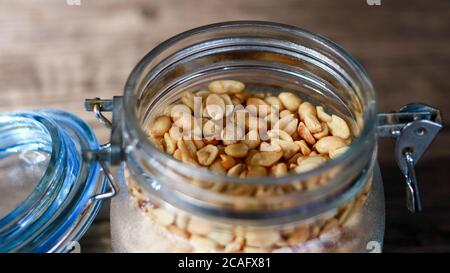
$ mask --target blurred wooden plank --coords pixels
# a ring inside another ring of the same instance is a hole
[[[103,143],[109,135],[95,120],[91,113],[85,113],[82,106],[84,98],[98,96],[107,98],[121,93],[127,77],[134,65],[148,50],[169,37],[187,29],[215,22],[246,19],[275,21],[295,25],[321,34],[333,40],[351,52],[366,68],[377,91],[380,111],[390,111],[414,100],[428,103],[442,110],[446,127],[417,166],[417,173],[424,198],[425,213],[411,216],[404,207],[404,184],[394,161],[392,144],[387,140],[380,141],[379,158],[385,183],[387,210],[387,221],[385,251],[450,251],[449,187],[450,133],[449,129],[450,109],[448,72],[450,67],[450,1],[442,0],[433,1],[383,0],[380,7],[369,7],[364,0],[327,1],[285,0],[194,0],[155,0],[151,1],[139,0],[123,1],[101,0],[92,1],[81,0],[81,6],[69,6],[62,0],[0,0],[0,112],[41,107],[61,108],[79,115],[93,126]],[[108,210],[105,206],[100,217],[82,241],[83,251],[108,251]]]

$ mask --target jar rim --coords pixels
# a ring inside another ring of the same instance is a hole
[[[332,41],[309,31],[293,26],[273,22],[259,21],[230,21],[207,25],[192,29],[181,33],[163,42],[147,53],[134,68],[130,74],[125,85],[124,94],[124,109],[123,114],[127,131],[145,152],[149,154],[155,155],[176,168],[209,179],[232,183],[239,181],[239,183],[258,184],[274,184],[281,185],[285,183],[289,183],[293,179],[300,180],[304,180],[330,170],[348,161],[357,156],[357,152],[361,150],[369,138],[374,135],[376,122],[376,106],[375,93],[373,87],[365,70],[362,65],[358,63],[354,57],[344,49]],[[292,33],[325,46],[338,56],[357,73],[358,79],[365,88],[362,88],[370,100],[364,112],[364,120],[362,131],[354,140],[347,151],[337,158],[328,161],[324,164],[312,170],[302,173],[289,173],[288,175],[279,177],[262,177],[240,178],[232,177],[200,168],[194,167],[179,161],[160,150],[151,143],[141,126],[135,108],[137,104],[137,99],[134,92],[140,78],[144,72],[147,65],[166,49],[175,44],[194,35],[225,28],[236,28],[241,26],[250,27],[256,27],[265,28]]]
[[[6,122],[11,121],[15,122],[12,126],[18,127],[29,124],[35,124],[48,139],[48,146],[51,150],[46,168],[29,195],[18,204],[0,220],[0,252],[7,252],[11,251],[20,252],[58,252],[67,251],[68,243],[78,240],[85,232],[97,214],[101,203],[90,199],[99,189],[103,192],[106,187],[106,182],[99,183],[100,165],[96,162],[84,162],[81,152],[85,149],[95,149],[99,147],[95,134],[87,124],[75,115],[63,111],[51,109],[42,109],[37,111],[8,113],[0,115]],[[37,140],[30,125],[25,128],[30,130],[21,133],[21,139]],[[24,146],[23,151],[28,150],[32,151],[32,147]]]

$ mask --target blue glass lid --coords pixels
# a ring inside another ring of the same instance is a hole
[[[83,151],[99,149],[99,144],[92,130],[83,120],[72,114],[63,111],[46,109],[30,112],[18,112],[0,115],[0,252],[63,252],[82,236],[93,220],[98,212],[101,202],[93,197],[105,191],[106,183],[100,176],[101,167],[98,162],[83,160]]]

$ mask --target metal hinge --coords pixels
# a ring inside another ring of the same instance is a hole
[[[123,145],[121,127],[122,96],[114,96],[113,99],[103,99],[97,98],[85,100],[85,111],[94,112],[98,121],[111,130],[110,142],[102,145],[98,150],[88,150],[83,152],[84,159],[88,161],[98,161],[100,164],[108,182],[109,187],[109,191],[95,195],[92,198],[96,200],[101,200],[113,197],[118,193],[119,188],[110,169],[110,165],[119,165],[124,159]],[[101,112],[112,112],[112,120],[110,120]]]
[[[427,105],[419,103],[414,103],[403,106],[399,112],[391,113],[382,113],[377,115],[377,137],[390,137],[396,139],[395,148],[395,155],[396,161],[404,176],[406,184],[406,205],[411,212],[416,212],[422,210],[420,195],[414,167],[424,153],[432,142],[442,127],[442,121],[440,111]]]

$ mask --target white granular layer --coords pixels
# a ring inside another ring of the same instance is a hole
[[[382,183],[377,169],[374,176],[374,184],[366,203],[358,215],[356,215],[341,228],[328,233],[322,234],[317,238],[306,242],[294,247],[285,247],[274,250],[274,252],[294,252],[298,253],[313,252],[369,252],[373,251],[377,252],[381,251],[384,228],[384,203]],[[193,250],[189,241],[172,234],[153,221],[152,219],[144,214],[142,210],[137,207],[126,190],[122,190],[119,196],[112,200],[111,209],[111,225],[112,245],[114,252],[192,252]]]

